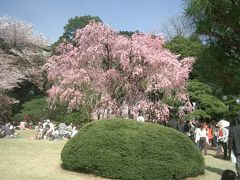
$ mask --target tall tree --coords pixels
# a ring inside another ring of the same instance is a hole
[[[102,23],[94,22],[76,32],[75,38],[76,44],[75,48],[71,43],[59,45],[60,55],[51,57],[47,63],[49,80],[53,81],[54,85],[49,91],[49,100],[52,106],[58,102],[67,103],[69,110],[73,110],[84,104],[86,95],[85,87],[93,89],[99,98],[95,107],[91,108],[96,111],[101,111],[109,110],[115,112],[120,109],[126,104],[133,110],[142,110],[149,116],[151,120],[163,120],[167,118],[169,114],[169,109],[168,98],[170,95],[174,99],[178,99],[189,109],[191,109],[185,90],[186,81],[194,61],[193,58],[185,58],[179,61],[178,57],[163,47],[164,41],[162,37],[154,35],[146,35],[142,33],[136,33],[129,37],[121,35]]]
[[[200,119],[204,121],[208,121],[213,119],[215,120],[220,119],[224,117],[226,117],[228,110],[225,104],[219,99],[212,94],[212,89],[207,85],[197,80],[192,80],[188,81],[188,90],[191,101],[196,103],[196,110],[187,116],[190,118],[196,119]]]
[[[92,21],[98,22],[102,22],[102,20],[97,16],[92,16],[88,15],[86,16],[77,16],[73,18],[71,18],[69,19],[67,24],[64,27],[64,31],[63,38],[66,38],[66,40],[71,40],[74,36],[77,29],[81,29],[85,27],[87,25]]]
[[[6,16],[2,17],[0,17],[0,39],[1,39],[7,44],[11,47],[29,47],[33,46],[42,47],[46,47],[49,43],[47,39],[42,35],[38,33],[35,32],[32,25],[14,18]]]
[[[235,0],[185,0],[185,6],[186,4],[185,11],[187,16],[192,24],[195,28],[197,33],[203,36],[210,42],[218,45],[222,47],[227,52],[231,55],[235,57],[240,55],[240,27],[239,29],[240,23],[240,2]]]
[[[177,17],[173,17],[169,18],[168,22],[164,24],[164,28],[163,26],[162,31],[164,33],[164,37],[169,41],[176,37],[182,37],[186,38],[193,35],[194,31],[193,30],[188,24],[188,20],[182,16],[175,16]],[[186,28],[187,27],[189,28]]]
[[[87,25],[92,21],[98,22],[102,22],[102,20],[97,16],[92,16],[89,15],[85,16],[77,16],[73,18],[70,18],[67,23],[64,27],[64,31],[63,35],[59,37],[58,41],[57,41],[53,44],[52,45],[53,54],[57,53],[56,52],[56,49],[59,44],[65,42],[71,42],[77,30],[80,29],[84,28]]]
[[[185,8],[186,16],[191,24],[195,29],[197,34],[201,37],[203,41],[206,45],[198,61],[198,66],[200,74],[201,80],[209,83],[219,92],[223,94],[239,94],[240,86],[240,78],[239,80],[240,73],[238,69],[240,69],[240,10],[240,2],[232,0],[184,0],[185,4]]]

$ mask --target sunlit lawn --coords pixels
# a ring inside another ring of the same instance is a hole
[[[39,140],[35,140],[34,137],[35,132],[27,130],[25,131],[19,131],[21,137],[14,139],[0,139],[0,179],[5,180],[14,180],[12,179],[21,180],[36,180],[40,179],[47,180],[73,180],[77,179],[88,180],[102,179],[103,178],[95,177],[91,175],[77,173],[64,170],[60,167],[61,162],[60,159],[60,154],[66,140],[57,140],[53,141]]]
[[[66,140],[56,140],[52,141],[40,140],[35,140],[34,138],[35,132],[27,130],[25,131],[19,131],[21,137],[14,139],[0,139],[0,179],[5,180],[40,180],[38,179],[47,180],[73,180],[77,179],[82,180],[98,180],[103,178],[92,176],[94,175],[82,174],[68,171],[64,170],[60,167],[61,162],[60,159],[60,154]],[[187,179],[202,180],[215,180],[220,179],[223,170],[227,169],[231,169],[235,171],[234,165],[230,162],[219,159],[213,158],[214,151],[209,151],[209,155],[205,157],[206,165],[206,171],[205,175],[194,178],[189,178]]]

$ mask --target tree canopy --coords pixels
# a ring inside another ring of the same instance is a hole
[[[207,85],[197,80],[190,80],[188,83],[188,90],[190,98],[191,101],[196,103],[196,110],[191,113],[192,114],[186,115],[189,117],[187,118],[199,119],[203,121],[207,121],[211,119],[219,119],[225,117],[228,111],[228,110],[225,104],[220,100],[216,97],[212,95],[212,89]]]
[[[53,53],[55,53],[56,49],[59,44],[64,42],[68,42],[72,41],[73,38],[77,30],[80,29],[84,28],[87,25],[92,21],[98,22],[102,22],[102,20],[97,16],[92,16],[88,15],[86,16],[75,16],[74,18],[70,18],[67,23],[64,27],[64,31],[63,35],[60,36],[58,40],[52,46]]]
[[[179,99],[186,105],[188,109],[192,109],[185,92],[185,84],[194,61],[194,58],[185,58],[179,61],[178,57],[163,47],[164,41],[162,37],[154,35],[146,35],[142,33],[134,33],[131,38],[121,35],[104,24],[97,22],[92,22],[84,28],[77,30],[74,40],[76,44],[75,48],[72,44],[61,44],[58,49],[61,55],[51,57],[47,63],[49,80],[55,83],[49,91],[50,102],[53,106],[58,101],[67,103],[69,110],[75,109],[84,104],[85,95],[84,88],[87,87],[94,90],[98,98],[96,105],[93,110],[103,112],[107,110],[115,112],[122,109],[125,102],[129,108],[135,111],[141,110],[150,116],[150,119],[162,120],[167,118],[169,114],[169,107],[164,97],[169,96]]]
[[[198,57],[197,65],[198,76],[200,80],[206,82],[212,86],[219,94],[239,94],[240,86],[239,72],[240,66],[240,28],[239,30],[240,22],[240,1],[224,0],[215,1],[209,0],[185,0],[185,9],[186,17],[190,23],[189,24],[195,29],[195,33],[201,38],[205,45]]]

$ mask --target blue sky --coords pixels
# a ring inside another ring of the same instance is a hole
[[[27,22],[34,24],[35,30],[41,33],[47,37],[53,42],[57,40],[59,36],[63,34],[63,27],[71,17],[87,15],[99,16],[103,21],[105,23],[117,30],[127,30],[131,31],[138,30],[145,32],[154,32],[158,33],[162,31],[162,26],[167,22],[170,17],[180,15],[183,11],[181,0],[1,0],[0,7],[0,16],[8,15]]]

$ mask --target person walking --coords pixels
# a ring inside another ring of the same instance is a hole
[[[206,129],[204,128],[204,124],[200,123],[198,126],[198,127],[195,131],[195,143],[196,143],[198,148],[201,152],[204,151],[204,155],[207,155],[207,146],[208,142],[207,133]]]
[[[219,124],[219,131],[217,140],[218,142],[217,152],[216,156],[219,156],[220,155],[222,150],[221,151],[222,147],[224,152],[223,155],[224,153],[224,159],[227,159],[227,151],[228,147],[227,145],[229,133],[227,129],[225,127],[224,128],[222,124]]]
[[[240,115],[239,113],[235,122],[235,125],[232,127],[230,132],[231,132],[232,149],[233,152],[236,158],[236,169],[238,177],[239,180],[240,178]]]

